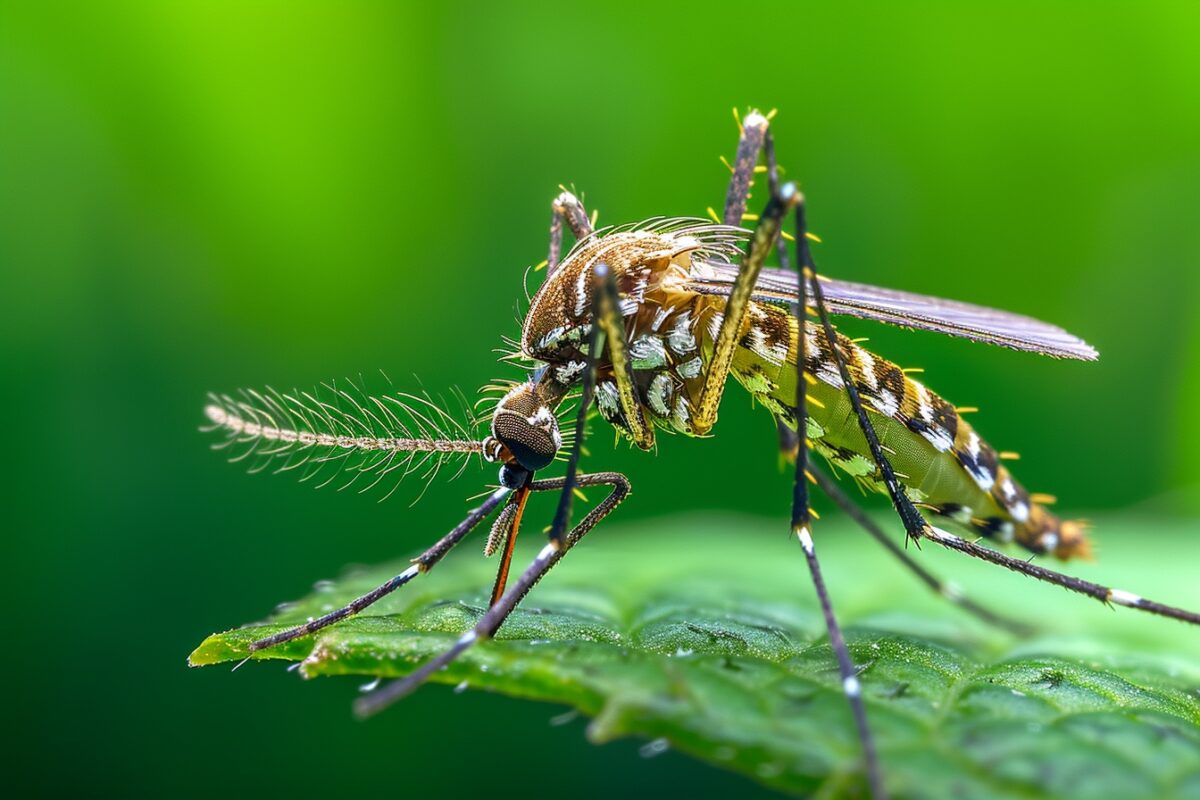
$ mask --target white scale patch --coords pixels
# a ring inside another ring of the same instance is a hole
[[[1029,520],[1030,508],[1025,502],[1020,502],[1015,504],[1008,509],[1010,514],[1017,522],[1023,523]]]
[[[527,421],[532,425],[539,426],[543,426],[548,424],[555,419],[547,406],[539,406],[535,413],[531,416],[527,417]]]
[[[538,342],[535,349],[540,350],[544,350],[548,349],[560,339],[566,331],[566,327],[559,326],[546,333]]]
[[[935,423],[930,423],[931,427],[921,432],[922,436],[934,446],[937,451],[942,452],[947,452],[953,448],[953,440],[945,429]]]
[[[651,330],[655,332],[659,331],[663,323],[670,314],[671,310],[665,307],[660,307],[653,318],[651,325]]]
[[[596,388],[596,401],[603,415],[608,419],[612,419],[617,417],[619,413],[619,397],[616,385],[613,381],[603,381],[598,384]]]
[[[928,423],[932,423],[934,421],[932,405],[929,398],[928,390],[919,382],[910,380],[916,394],[918,402],[918,414],[920,419]]]
[[[627,240],[619,236],[594,255],[591,260],[580,269],[576,282],[576,295],[575,316],[582,319],[591,296],[588,291],[589,281],[594,275],[596,266],[603,263],[606,255],[612,250]],[[626,301],[622,301],[623,307]]]
[[[787,357],[788,349],[786,342],[779,342],[774,345],[767,345],[765,332],[757,325],[750,328],[750,351],[761,358],[774,365],[781,365]]]
[[[723,313],[719,312],[713,315],[709,323],[709,335],[714,341],[718,338],[720,329],[724,318]]]
[[[678,430],[685,432],[690,428],[690,416],[689,405],[686,397],[681,393],[676,399],[672,421],[674,427]]]
[[[1133,593],[1118,589],[1111,589],[1109,592],[1109,600],[1120,605],[1131,607],[1137,607],[1143,602],[1143,598]]]
[[[891,391],[886,389],[878,390],[877,396],[873,397],[868,396],[868,399],[880,413],[888,417],[893,417],[899,412],[899,404],[897,399]]]
[[[971,431],[967,444],[967,451],[971,457],[971,466],[967,467],[968,472],[982,491],[989,492],[995,482],[995,476],[987,472],[987,470],[978,464],[978,457],[981,451],[981,441],[975,432]]]
[[[558,428],[557,419],[549,408],[543,405],[539,407],[535,413],[526,419],[530,424],[550,431],[557,449],[561,448],[562,444],[561,434]]]
[[[948,452],[953,448],[954,440],[944,428],[935,421],[933,405],[928,391],[924,385],[916,381],[911,381],[918,400],[918,412],[921,420],[925,422],[929,427],[921,432],[922,436],[933,445],[938,452]]]
[[[865,349],[855,346],[854,352],[856,357],[862,368],[863,378],[864,384],[873,392],[878,391],[878,381],[875,371],[875,362],[873,356]]]
[[[814,552],[814,545],[810,532],[807,527],[802,527],[796,530],[796,534],[800,542],[803,549],[811,556]]]
[[[633,316],[639,312],[645,298],[645,292],[648,286],[649,268],[645,268],[629,273],[636,279],[626,298],[619,301],[619,306],[623,316]]]
[[[685,380],[697,377],[700,373],[702,369],[702,360],[698,355],[690,360],[676,366],[675,370],[678,375]]]
[[[947,452],[953,448],[954,441],[947,431],[935,421],[933,405],[927,388],[919,382],[910,380],[916,394],[918,402],[918,412],[920,419],[926,423],[929,427],[921,432],[922,436],[934,446],[938,452]]]
[[[989,492],[994,484],[994,477],[988,473],[982,468],[977,466],[968,469],[969,473],[983,492]]]
[[[643,334],[633,341],[629,348],[629,352],[632,368],[640,370],[653,370],[666,365],[667,361],[666,351],[662,340],[659,336],[652,334]]]
[[[805,325],[805,340],[806,354],[819,356],[822,352],[818,342],[815,328],[811,325]]]
[[[1045,552],[1053,552],[1057,547],[1060,539],[1056,533],[1048,531],[1043,534],[1039,540],[1039,545]]]
[[[844,388],[845,385],[836,364],[830,363],[823,363],[818,366],[816,377],[823,382],[835,388],[839,389]]]
[[[696,340],[691,330],[692,322],[689,311],[684,311],[675,322],[667,338],[667,345],[676,353],[682,355],[693,351],[696,347]]]
[[[576,281],[575,292],[576,292],[575,315],[578,318],[582,318],[587,307],[589,299],[588,286],[588,280],[592,273],[591,264],[587,264],[580,269]]]
[[[555,376],[558,381],[563,384],[572,384],[582,373],[587,365],[585,361],[570,361],[569,363],[556,369]]]
[[[669,373],[662,372],[657,374],[651,382],[647,392],[647,399],[650,406],[660,417],[669,417],[671,413],[670,403],[674,388],[673,380]]]

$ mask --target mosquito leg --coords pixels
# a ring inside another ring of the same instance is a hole
[[[837,660],[844,693],[850,705],[861,745],[872,797],[876,800],[885,800],[887,796],[873,735],[869,726],[863,701],[861,683],[834,612],[816,554],[811,532],[811,517],[808,488],[807,397],[807,384],[805,379],[807,303],[805,293],[799,293],[800,300],[792,308],[798,327],[795,367],[797,375],[795,409],[797,424],[797,441],[791,529],[801,544],[824,618],[832,649]],[[798,259],[798,266],[804,271],[804,259]],[[792,195],[799,194],[789,183]],[[797,207],[798,218],[802,210]]]
[[[532,491],[568,490],[568,486],[584,487],[606,485],[612,488],[610,494],[586,515],[584,519],[567,533],[561,547],[552,539],[500,599],[488,609],[473,628],[461,636],[451,648],[406,677],[392,682],[356,702],[355,711],[361,717],[370,716],[415,690],[431,675],[451,662],[477,642],[491,638],[533,587],[560,561],[569,549],[616,508],[630,493],[629,479],[619,473],[596,473],[578,476],[570,482],[566,477],[531,483]]]
[[[642,406],[637,397],[623,319],[621,314],[615,277],[605,264],[600,264],[596,266],[595,309],[594,319],[605,339],[616,385],[619,405],[632,440],[643,450],[652,449],[655,439],[653,429],[644,416]]]
[[[963,595],[961,589],[952,583],[943,581],[928,571],[892,540],[890,536],[847,495],[830,476],[810,463],[808,471],[825,494],[861,527],[903,564],[924,584],[936,594],[948,600],[987,624],[1006,630],[1018,636],[1027,636],[1034,632],[1034,627],[996,613],[976,603]]]
[[[787,460],[794,461],[798,454],[799,442],[800,442],[798,433],[783,419],[779,417],[775,417],[779,447],[782,457]]]
[[[600,482],[607,478],[613,489],[609,497],[590,512],[580,524],[568,532],[573,495],[582,478],[578,474],[578,465],[582,452],[587,416],[593,399],[598,361],[605,343],[605,331],[599,323],[593,325],[588,338],[588,365],[584,372],[578,411],[576,434],[568,461],[566,473],[560,482],[550,482],[549,487],[559,487],[559,501],[549,535],[549,541],[512,587],[493,603],[473,628],[461,636],[451,648],[404,678],[392,682],[356,703],[354,708],[359,716],[369,716],[408,694],[420,685],[434,672],[444,667],[479,640],[491,638],[528,592],[562,557],[569,548],[619,504],[628,493],[629,483],[623,476],[611,474],[601,476]],[[607,293],[599,289],[610,279],[610,270],[602,263],[593,267],[596,289],[593,294],[593,313],[597,318],[602,311]],[[535,482],[529,486],[548,486],[543,482]]]
[[[921,537],[929,535],[931,527],[919,513],[905,492],[884,452],[877,435],[863,405],[857,386],[850,373],[846,356],[838,341],[838,336],[831,322],[820,283],[816,277],[816,271],[807,237],[804,200],[797,191],[798,200],[796,207],[796,237],[799,266],[802,272],[801,281],[806,297],[810,293],[845,390],[894,506],[904,526],[908,539],[918,543]]]
[[[795,532],[805,554],[830,638],[830,644],[837,658],[844,692],[850,703],[861,743],[863,748],[867,774],[872,796],[876,800],[885,800],[888,796],[884,785],[872,734],[868,725],[862,699],[861,685],[847,647],[834,614],[817,558],[810,533],[807,528],[798,528]]]
[[[772,197],[780,193],[779,170],[776,159],[773,136],[767,131],[764,142],[764,158],[766,162],[769,190]],[[791,270],[790,262],[786,240],[782,236],[776,241],[780,268],[784,270]]]
[[[1021,559],[1013,558],[1002,553],[966,540],[933,526],[925,536],[943,546],[1078,593],[1086,595],[1105,603],[1112,603],[1183,621],[1200,626],[1200,614],[1149,600],[1128,591],[1107,587],[1041,567]]]
[[[767,117],[756,111],[751,111],[742,123],[739,141],[726,198],[722,218],[723,223],[727,225],[740,226],[746,211],[748,199],[756,165],[767,134],[769,123]]]
[[[565,189],[552,201],[552,217],[549,248],[547,260],[548,276],[555,272],[561,260],[564,221],[571,230],[576,241],[588,237],[593,231],[593,227],[582,203],[572,192]]]
[[[575,487],[583,489],[600,486],[609,486],[611,490],[607,497],[588,513],[583,520],[568,532],[559,558],[605,518],[625,500],[631,491],[631,485],[627,477],[617,472],[601,472],[578,475],[574,483]],[[565,486],[567,481],[565,477],[533,481],[530,488],[533,492],[550,491],[561,491]],[[517,597],[517,604],[536,582],[527,587],[521,597]]]
[[[360,612],[405,584],[420,574],[428,571],[503,501],[510,489],[502,487],[491,494],[481,505],[469,512],[468,516],[432,546],[414,560],[412,566],[366,594],[355,599],[346,605],[308,622],[252,642],[248,648],[250,652],[257,652],[308,635]]]
[[[790,196],[774,190],[779,175],[775,165],[773,144],[768,133],[768,118],[755,110],[744,119],[721,221],[728,225],[740,225],[745,215],[749,193],[759,155],[765,144],[768,149],[768,171],[773,191],[766,208],[758,221],[746,256],[726,302],[712,357],[708,365],[704,386],[692,418],[693,433],[705,435],[715,422],[742,324],[751,295],[763,265],[779,235],[782,219],[791,203]]]
[[[780,232],[783,217],[799,197],[799,193],[792,184],[786,184],[778,195],[772,195],[757,223],[746,254],[727,299],[705,376],[705,382],[692,419],[693,432],[698,435],[706,435],[716,421],[717,413],[750,299],[762,268]]]

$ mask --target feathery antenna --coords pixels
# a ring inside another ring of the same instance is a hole
[[[213,448],[231,450],[230,462],[250,462],[250,471],[299,472],[302,481],[315,481],[318,489],[339,480],[338,491],[358,485],[358,492],[367,492],[386,481],[392,481],[381,500],[392,495],[402,480],[416,472],[427,487],[448,463],[460,461],[454,476],[460,475],[471,455],[481,453],[481,440],[473,434],[469,423],[461,422],[426,395],[401,394],[369,395],[350,382],[347,389],[328,382],[313,392],[241,389],[236,396],[211,394],[204,412],[211,424],[205,430],[222,432],[225,438]]]

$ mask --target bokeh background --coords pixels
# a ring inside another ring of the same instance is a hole
[[[1200,556],[1190,521],[1200,509],[1200,314],[1200,17],[1192,3],[1088,4],[1005,3],[988,10],[950,4],[762,3],[712,9],[644,3],[500,4],[112,2],[0,5],[0,335],[10,471],[6,484],[7,713],[18,756],[14,782],[43,793],[216,795],[247,791],[441,793],[519,789],[541,774],[580,797],[654,786],[713,793],[749,790],[752,785],[673,755],[642,761],[633,742],[594,747],[545,723],[555,709],[434,687],[368,726],[351,722],[345,681],[300,685],[274,669],[188,671],[183,658],[204,635],[259,616],[350,562],[376,562],[415,550],[453,522],[491,470],[475,468],[408,508],[413,491],[382,505],[228,467],[197,431],[205,392],[247,386],[294,386],[384,369],[400,387],[473,390],[493,377],[512,376],[491,351],[516,331],[525,268],[544,258],[550,201],[559,183],[574,183],[607,224],[719,206],[736,134],[731,107],[774,107],[781,160],[808,193],[822,271],[850,279],[965,299],[1047,318],[1088,339],[1103,353],[1098,364],[1060,363],[923,334],[846,325],[958,404],[982,407],[974,422],[996,446],[1022,452],[1018,474],[1031,490],[1053,492],[1072,514],[1136,513],[1166,562]],[[787,498],[768,419],[733,389],[713,440],[666,439],[653,457],[595,439],[593,463],[627,470],[637,490],[616,528],[686,510],[744,512],[783,520]],[[1157,520],[1173,523],[1173,539],[1153,538]]]

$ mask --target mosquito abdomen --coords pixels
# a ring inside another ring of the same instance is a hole
[[[892,363],[838,334],[838,345],[846,357],[849,372],[895,468],[911,499],[926,513],[949,519],[995,540],[1016,543],[1033,552],[1052,554],[1063,559],[1091,555],[1083,523],[1060,520],[1015,480],[996,452],[959,413],[958,409]],[[818,325],[808,325],[805,370],[814,380],[806,389],[810,398],[808,439],[830,463],[872,491],[887,493],[853,412],[826,336]],[[794,429],[795,375],[793,367],[798,339],[798,324],[787,310],[761,304],[753,304],[732,370],[738,381]]]

